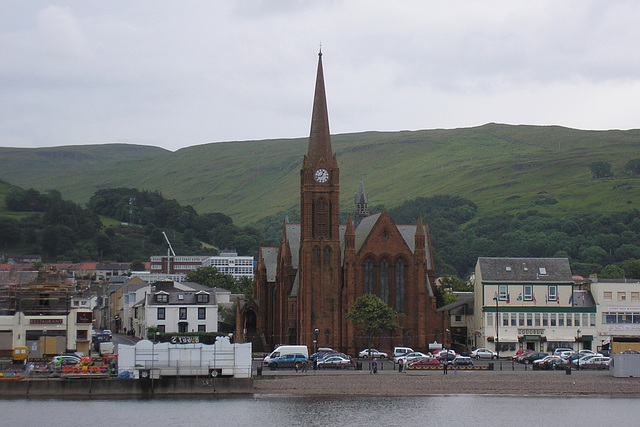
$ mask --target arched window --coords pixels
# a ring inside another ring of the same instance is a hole
[[[389,262],[385,259],[380,262],[380,297],[384,302],[388,304],[389,294]]]
[[[314,246],[313,249],[313,264],[318,265],[319,263],[319,254],[320,250],[318,246]]]
[[[405,265],[403,259],[398,259],[395,264],[395,291],[396,301],[395,308],[398,313],[405,313]]]
[[[326,199],[322,198],[319,198],[316,203],[316,208],[315,231],[315,237],[326,237],[328,228],[328,205]]]
[[[331,259],[332,251],[330,246],[326,246],[324,252],[324,261],[325,265],[330,266],[331,264]]]
[[[367,259],[364,266],[364,288],[365,294],[373,294],[373,262],[369,259]]]

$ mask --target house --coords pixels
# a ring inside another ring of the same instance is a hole
[[[475,347],[474,336],[472,333],[474,325],[474,293],[464,293],[457,294],[458,300],[436,309],[443,314],[444,321],[444,325],[443,329],[446,333],[445,346],[453,349],[460,353],[465,353],[471,351],[472,347]]]
[[[516,350],[525,348],[540,351],[551,351],[556,348],[591,349],[593,337],[597,332],[596,323],[596,305],[589,292],[575,290],[568,258],[478,258],[475,269],[474,338],[475,346],[493,349],[503,355],[513,354]]]

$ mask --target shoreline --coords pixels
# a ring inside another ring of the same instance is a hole
[[[640,397],[640,378],[613,378],[609,371],[575,371],[569,376],[563,371],[510,372],[498,371],[449,371],[447,376],[440,371],[432,372],[413,372],[402,374],[391,372],[382,374],[356,373],[312,373],[273,375],[261,377],[254,377],[254,395],[279,395],[319,397],[354,396],[405,397],[463,395],[525,396],[540,397],[546,396],[585,397]]]

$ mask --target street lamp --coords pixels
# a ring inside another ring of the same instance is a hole
[[[499,343],[499,307],[498,305],[499,299],[497,295],[492,299],[495,301],[496,305],[496,335],[495,344],[497,360],[499,360],[499,350],[500,352]]]
[[[581,335],[581,330],[579,329],[577,330],[576,347],[576,351],[578,355],[577,371],[578,370],[580,370],[580,355],[579,350],[580,352],[579,346]]]
[[[314,353],[317,353],[318,346],[318,342],[319,330],[320,329],[316,328],[314,330],[315,337],[314,342]]]

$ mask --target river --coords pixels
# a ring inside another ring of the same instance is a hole
[[[637,398],[570,397],[541,397],[466,395],[427,397],[356,397],[322,398],[260,395],[255,396],[207,399],[104,400],[0,400],[0,418],[2,426],[101,426],[329,426],[337,425],[352,426],[396,426],[401,425],[464,426],[472,427],[487,426],[543,425],[548,426],[563,425],[599,426],[612,425],[632,425],[640,419],[640,406]]]

